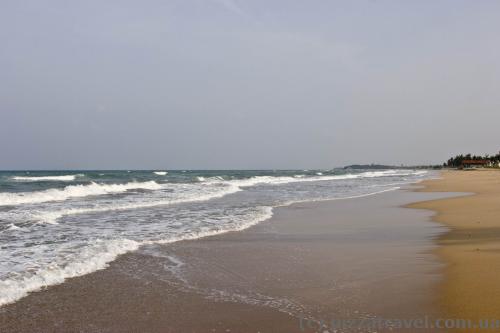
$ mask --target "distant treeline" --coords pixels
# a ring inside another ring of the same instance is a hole
[[[355,164],[353,165],[349,165],[344,167],[344,169],[349,169],[370,170],[374,170],[395,169],[439,169],[443,166],[439,165],[418,165],[408,166],[404,165],[396,166],[392,165],[370,164]]]
[[[461,154],[451,158],[446,162],[442,165],[452,167],[458,167],[462,166],[463,162],[466,161],[486,161],[491,162],[491,164],[497,165],[500,161],[500,152],[496,155],[491,155],[487,154],[483,156],[479,155],[466,154],[466,155]]]

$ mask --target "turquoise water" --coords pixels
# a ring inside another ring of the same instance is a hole
[[[166,243],[243,229],[271,217],[273,208],[295,202],[359,197],[393,190],[399,187],[431,176],[433,172],[412,170],[349,171],[340,170],[191,171],[185,170],[109,171],[32,171],[0,172],[0,305],[12,302],[42,287],[63,282],[66,278],[83,275],[103,268],[120,254],[135,250],[144,244]]]

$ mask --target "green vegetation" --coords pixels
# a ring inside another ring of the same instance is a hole
[[[487,154],[483,156],[477,155],[467,154],[465,155],[461,154],[451,158],[443,164],[446,167],[462,167],[465,161],[483,161],[488,162],[483,166],[488,167],[499,167],[500,159],[500,152],[496,155],[491,155],[491,156]]]
[[[440,165],[402,165],[398,166],[390,165],[375,164],[371,163],[373,164],[357,164],[345,166],[344,169],[348,169],[369,170],[376,170],[397,169],[440,169],[443,167]]]

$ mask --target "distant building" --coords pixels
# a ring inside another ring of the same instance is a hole
[[[486,160],[463,160],[461,166],[463,168],[475,168],[488,166],[490,165],[490,161]]]

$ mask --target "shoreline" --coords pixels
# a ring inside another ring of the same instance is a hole
[[[330,199],[323,199],[295,201],[275,206],[270,206],[266,207],[267,212],[265,213],[263,217],[248,222],[238,228],[211,232],[200,233],[192,236],[180,237],[178,239],[154,241],[148,241],[140,242],[128,239],[124,241],[131,243],[129,245],[130,249],[121,250],[118,254],[112,254],[113,258],[102,262],[94,270],[79,274],[74,275],[70,274],[63,277],[63,281],[60,281],[46,285],[39,286],[30,290],[23,291],[21,296],[15,299],[11,299],[5,302],[0,302],[0,308],[5,305],[12,304],[27,296],[32,293],[41,291],[52,286],[64,283],[69,279],[76,278],[87,275],[106,268],[115,260],[119,257],[138,250],[140,247],[149,245],[160,244],[170,244],[182,241],[193,241],[207,237],[211,237],[221,235],[228,233],[244,231],[268,220],[272,218],[275,209],[280,209],[289,207],[295,205],[302,204],[326,202],[341,200],[348,200],[362,198],[394,191],[401,189],[401,186],[409,186],[417,183],[401,183],[397,186],[369,193],[345,197],[342,197]]]
[[[397,190],[354,199],[298,203],[276,209],[273,217],[246,230],[164,245],[146,246],[135,252],[122,255],[105,269],[86,275],[69,279],[0,308],[0,322],[6,332],[29,331],[35,328],[39,331],[121,331],[128,329],[164,332],[224,332],[228,330],[240,332],[299,331],[299,318],[325,319],[336,318],[413,318],[418,315],[436,313],[433,297],[442,265],[433,255],[433,239],[443,232],[442,227],[430,221],[430,212],[401,208],[407,203],[444,197],[442,193],[416,193],[409,190]]]
[[[418,202],[408,205],[409,208],[424,209],[434,211],[433,220],[447,227],[449,231],[438,237],[436,253],[446,264],[443,272],[444,278],[440,285],[437,302],[439,306],[447,317],[469,319],[474,321],[498,319],[498,312],[500,308],[500,299],[496,296],[500,291],[500,285],[496,278],[500,272],[499,262],[500,258],[500,226],[497,221],[500,214],[500,172],[496,170],[486,170],[458,171],[448,170],[442,172],[442,178],[422,182],[423,188],[416,190],[423,193],[442,192],[462,192],[463,196],[428,201]]]

